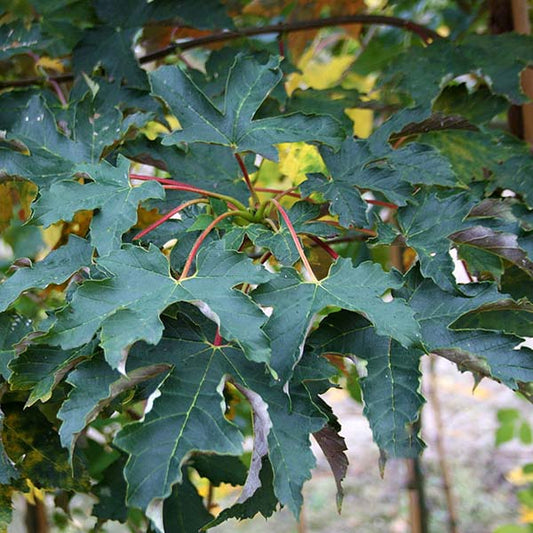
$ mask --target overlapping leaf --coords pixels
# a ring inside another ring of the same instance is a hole
[[[295,270],[286,268],[274,280],[262,285],[254,291],[253,298],[264,306],[273,307],[273,312],[265,327],[266,332],[272,342],[272,356],[271,365],[284,382],[290,378],[293,368],[300,358],[306,336],[313,323],[316,313],[328,306],[336,306],[346,309],[361,312],[374,324],[379,335],[391,336],[405,346],[410,346],[419,342],[419,329],[412,312],[401,300],[396,299],[386,304],[381,297],[387,290],[400,286],[394,277],[384,272],[378,265],[367,262],[354,268],[349,260],[339,259],[333,265],[328,276],[318,282],[303,281]]]
[[[76,272],[83,268],[91,266],[92,249],[87,241],[72,235],[67,245],[63,246],[52,252],[43,260],[28,268],[20,268],[9,278],[0,285],[0,311],[5,310],[23,291],[33,288],[43,289],[51,284],[60,284],[66,281]]]
[[[331,207],[333,213],[339,215],[339,221],[344,226],[354,225],[366,226],[366,203],[361,199],[359,189],[366,189],[380,193],[393,203],[402,206],[411,201],[412,184],[439,185],[452,188],[457,182],[449,162],[431,147],[417,143],[412,143],[396,150],[391,147],[388,141],[391,134],[399,131],[407,124],[423,120],[427,115],[427,110],[415,108],[397,114],[382,126],[367,140],[346,139],[341,146],[340,152],[336,153],[325,147],[319,149],[329,172],[329,179],[319,175],[310,175],[308,180],[301,187],[304,194],[308,195],[314,192],[320,192],[324,197],[332,202]]]
[[[271,57],[264,65],[249,57],[238,56],[228,74],[224,104],[222,109],[217,108],[185,72],[175,67],[161,67],[151,75],[152,92],[163,99],[171,110],[178,118],[183,129],[175,132],[163,138],[163,144],[170,145],[182,142],[217,144],[231,148],[235,152],[249,151],[263,155],[271,160],[277,160],[277,151],[273,145],[281,142],[316,141],[336,147],[344,136],[339,124],[329,116],[309,116],[299,113],[277,117],[254,119],[254,115],[268,94],[281,81],[278,58]]]
[[[429,103],[437,96],[443,84],[448,80],[463,74],[478,72],[487,77],[493,92],[507,97],[511,102],[520,103],[524,101],[525,97],[520,87],[519,75],[521,71],[533,62],[533,39],[529,36],[509,33],[498,35],[471,35],[459,44],[443,39],[437,40],[425,48],[411,48],[395,61],[387,70],[387,77],[391,77],[399,89],[408,93],[417,104]],[[513,57],[512,62],[507,59]]]
[[[406,349],[393,339],[376,335],[371,323],[359,314],[342,311],[328,316],[321,324],[318,330],[311,335],[309,342],[318,353],[332,353],[347,356],[355,356],[366,361],[367,376],[361,379],[361,385],[365,407],[363,412],[369,421],[375,441],[386,457],[417,457],[425,446],[414,427],[425,399],[420,395],[420,358],[423,352],[418,349]]]
[[[417,198],[418,206],[410,205],[398,210],[398,223],[408,245],[416,250],[423,275],[432,279],[443,289],[452,290],[455,286],[455,280],[453,276],[454,265],[449,252],[451,241],[449,237],[452,233],[470,225],[465,219],[475,201],[469,194],[461,193],[447,196],[440,198],[434,193],[423,193]]]
[[[143,422],[128,425],[117,435],[116,444],[131,455],[125,471],[129,486],[128,497],[130,504],[145,507],[155,498],[166,498],[170,493],[170,487],[181,479],[180,464],[194,450],[240,455],[242,436],[237,428],[224,417],[221,393],[221,387],[229,375],[235,384],[260,396],[268,408],[265,413],[270,423],[266,430],[269,457],[274,471],[274,485],[277,498],[297,515],[302,502],[301,489],[303,482],[309,478],[314,459],[309,447],[309,433],[320,429],[326,421],[304,390],[301,394],[295,393],[291,407],[280,383],[275,383],[265,372],[264,366],[247,360],[242,351],[230,345],[213,346],[216,326],[190,307],[173,319],[165,319],[166,329],[162,341],[155,348],[140,343],[132,349],[128,362],[130,369],[151,363],[170,363],[174,369],[159,389],[161,394]],[[157,448],[146,447],[146,442],[158,442]]]
[[[104,161],[99,165],[78,165],[77,171],[90,177],[94,181],[84,184],[74,181],[62,181],[54,183],[50,188],[42,193],[34,212],[36,221],[47,227],[59,220],[71,220],[77,211],[98,209],[91,221],[91,241],[101,256],[120,248],[122,235],[137,222],[137,209],[140,202],[149,198],[163,198],[164,192],[161,185],[153,181],[147,181],[138,186],[132,186],[129,179],[129,161],[120,155],[116,167]],[[61,202],[57,203],[57,198],[62,198]]]
[[[41,342],[69,349],[87,343],[100,328],[101,345],[111,366],[116,367],[123,356],[123,351],[136,341],[141,339],[153,344],[160,340],[163,328],[159,316],[170,304],[180,301],[203,302],[205,312],[220,322],[221,334],[230,339],[236,339],[251,359],[265,362],[269,360],[270,351],[267,337],[260,328],[267,318],[245,293],[232,288],[244,282],[262,283],[271,277],[266,270],[253,264],[241,254],[224,250],[220,242],[202,249],[198,255],[196,273],[180,282],[170,276],[168,259],[152,245],[148,250],[129,245],[97,260],[97,265],[109,278],[87,281],[77,289],[68,308],[60,312],[49,334],[41,338]],[[242,328],[242,320],[246,320],[247,328]]]
[[[506,329],[503,322],[496,331],[483,328],[484,313],[487,305],[493,306],[508,299],[497,291],[493,284],[468,284],[462,288],[464,295],[453,294],[441,291],[431,280],[424,280],[416,285],[408,301],[414,310],[421,326],[424,343],[428,350],[446,357],[453,355],[452,360],[464,361],[464,367],[469,368],[468,362],[470,358],[487,364],[490,375],[512,388],[517,388],[517,382],[528,382],[533,380],[533,351],[528,348],[514,349],[523,340],[513,335],[502,334]],[[473,325],[481,325],[483,329],[467,329]],[[461,326],[463,314],[469,319]],[[454,326],[462,329],[450,329]]]

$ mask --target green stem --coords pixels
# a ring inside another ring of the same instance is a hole
[[[178,281],[183,281],[188,275],[190,269],[195,258],[196,254],[204,240],[211,231],[222,220],[231,216],[242,216],[242,213],[239,211],[229,211],[220,215],[213,220],[202,232],[195,242],[190,252]]]
[[[279,213],[284,220],[289,230],[292,239],[296,247],[303,264],[312,282],[317,283],[319,282],[311,267],[306,256],[296,232],[288,215],[286,211],[276,199],[272,199],[268,201],[275,205]]]
[[[247,186],[250,191],[254,205],[257,206],[260,204],[260,201],[256,191],[252,183],[245,165],[239,153],[235,153],[234,155],[238,163],[242,173]]]

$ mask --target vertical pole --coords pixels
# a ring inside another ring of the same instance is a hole
[[[531,27],[529,17],[529,6],[527,0],[511,0],[513,24],[514,30],[518,33],[527,35],[531,34]],[[521,105],[523,129],[523,138],[533,149],[533,102]],[[533,69],[530,68],[523,71],[521,79],[524,92],[528,97],[533,99]]]

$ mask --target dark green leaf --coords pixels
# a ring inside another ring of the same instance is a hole
[[[147,250],[127,244],[123,250],[115,251],[97,261],[98,267],[113,277],[107,279],[87,281],[78,288],[68,308],[57,315],[57,321],[49,334],[40,341],[61,346],[66,349],[78,346],[89,341],[101,327],[100,339],[108,362],[115,368],[123,356],[123,350],[136,341],[141,339],[154,344],[159,341],[163,328],[159,316],[167,306],[178,301],[203,302],[205,312],[220,321],[221,333],[227,339],[238,339],[249,357],[258,361],[268,362],[270,351],[267,338],[261,329],[266,317],[248,296],[232,287],[244,282],[257,283],[265,281],[271,277],[266,270],[254,265],[241,254],[224,250],[220,243],[201,249],[197,259],[197,272],[179,283],[170,276],[167,258],[152,246]],[[246,316],[247,328],[243,330],[241,319]]]
[[[264,64],[258,63],[252,57],[238,56],[228,74],[225,99],[222,111],[213,104],[184,72],[175,67],[161,67],[151,75],[152,90],[154,94],[162,98],[178,118],[183,129],[175,132],[163,138],[163,144],[171,145],[183,142],[217,144],[229,147],[236,152],[249,151],[263,155],[271,160],[277,160],[277,151],[273,145],[281,142],[318,141],[335,147],[340,143],[343,135],[339,124],[331,117],[321,116],[308,116],[298,113],[290,115],[253,120],[254,115],[270,91],[280,82],[282,74],[279,69],[279,59],[272,57]],[[187,94],[187,100],[183,99],[183,94]]]
[[[129,179],[129,161],[119,155],[117,168],[105,162],[99,165],[79,165],[77,171],[88,176],[92,181],[83,185],[76,181],[62,181],[54,183],[48,190],[43,192],[35,208],[36,221],[46,227],[60,220],[70,221],[75,213],[82,210],[98,209],[91,221],[91,241],[101,256],[109,254],[113,250],[120,249],[122,235],[137,222],[137,209],[140,202],[149,198],[161,198],[165,195],[161,185],[153,181],[147,181],[138,186],[132,186]],[[57,198],[62,198],[61,202],[57,203]]]
[[[211,521],[213,517],[204,506],[202,498],[198,493],[195,486],[191,482],[186,472],[183,472],[181,483],[174,485],[171,495],[164,501],[163,508],[163,522],[165,531],[171,531],[177,533],[198,533],[202,526]]]
[[[355,356],[367,361],[367,376],[360,379],[365,407],[364,412],[369,421],[375,442],[388,457],[417,457],[424,448],[424,444],[414,428],[424,401],[420,393],[420,350],[403,348],[394,340],[376,335],[370,322],[357,313],[341,312],[328,316],[321,324],[319,328],[310,338],[310,342],[319,353],[332,353],[348,356]]]
[[[317,313],[328,306],[336,306],[346,309],[361,312],[373,322],[379,335],[391,336],[405,346],[410,346],[419,342],[419,329],[411,311],[400,299],[386,303],[380,298],[388,289],[401,286],[393,276],[384,272],[376,263],[364,262],[354,269],[350,260],[339,259],[332,266],[328,277],[315,283],[302,280],[296,271],[288,268],[282,270],[280,275],[274,280],[263,285],[254,291],[253,298],[264,306],[273,307],[272,315],[265,327],[265,331],[272,341],[272,356],[271,365],[283,381],[288,380],[296,363],[300,359],[304,341]]]
[[[0,311],[5,310],[24,291],[32,288],[43,289],[51,284],[60,284],[68,280],[75,273],[82,268],[91,266],[92,249],[86,240],[71,235],[67,244],[50,253],[45,259],[28,268],[20,268],[9,278],[0,285]]]
[[[451,245],[450,235],[468,225],[464,220],[474,203],[474,199],[465,193],[440,198],[434,193],[423,193],[417,198],[418,206],[411,205],[398,209],[398,220],[401,231],[410,247],[414,248],[417,253],[423,275],[431,278],[441,287],[446,290],[452,290],[455,286],[455,280],[453,276],[454,265],[449,252]]]

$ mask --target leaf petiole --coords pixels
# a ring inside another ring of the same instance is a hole
[[[217,217],[204,229],[195,242],[188,256],[182,272],[178,280],[181,281],[187,277],[197,252],[207,236],[216,225],[223,220],[231,216],[241,216],[244,214],[240,211],[228,211],[223,213]]]
[[[250,191],[254,205],[257,206],[260,204],[260,200],[254,187],[252,183],[245,165],[239,153],[235,153],[234,155],[238,163],[242,173],[247,186]]]
[[[170,218],[184,209],[192,205],[202,203],[207,203],[208,201],[203,198],[199,198],[201,199],[196,199],[185,202],[170,211],[162,217],[134,236],[132,240],[137,240],[141,238],[151,231],[156,228]]]
[[[162,187],[168,190],[179,190],[199,194],[203,196],[215,198],[225,201],[231,208],[235,208],[243,211],[248,212],[246,206],[233,197],[198,188],[179,181],[135,174],[130,174],[130,178],[146,181],[156,181],[164,186]]]
[[[296,232],[288,215],[284,208],[281,205],[275,198],[268,201],[274,205],[284,220],[289,230],[292,239],[297,249],[298,253],[307,272],[312,282],[318,283],[318,280],[312,269],[306,256]]]

